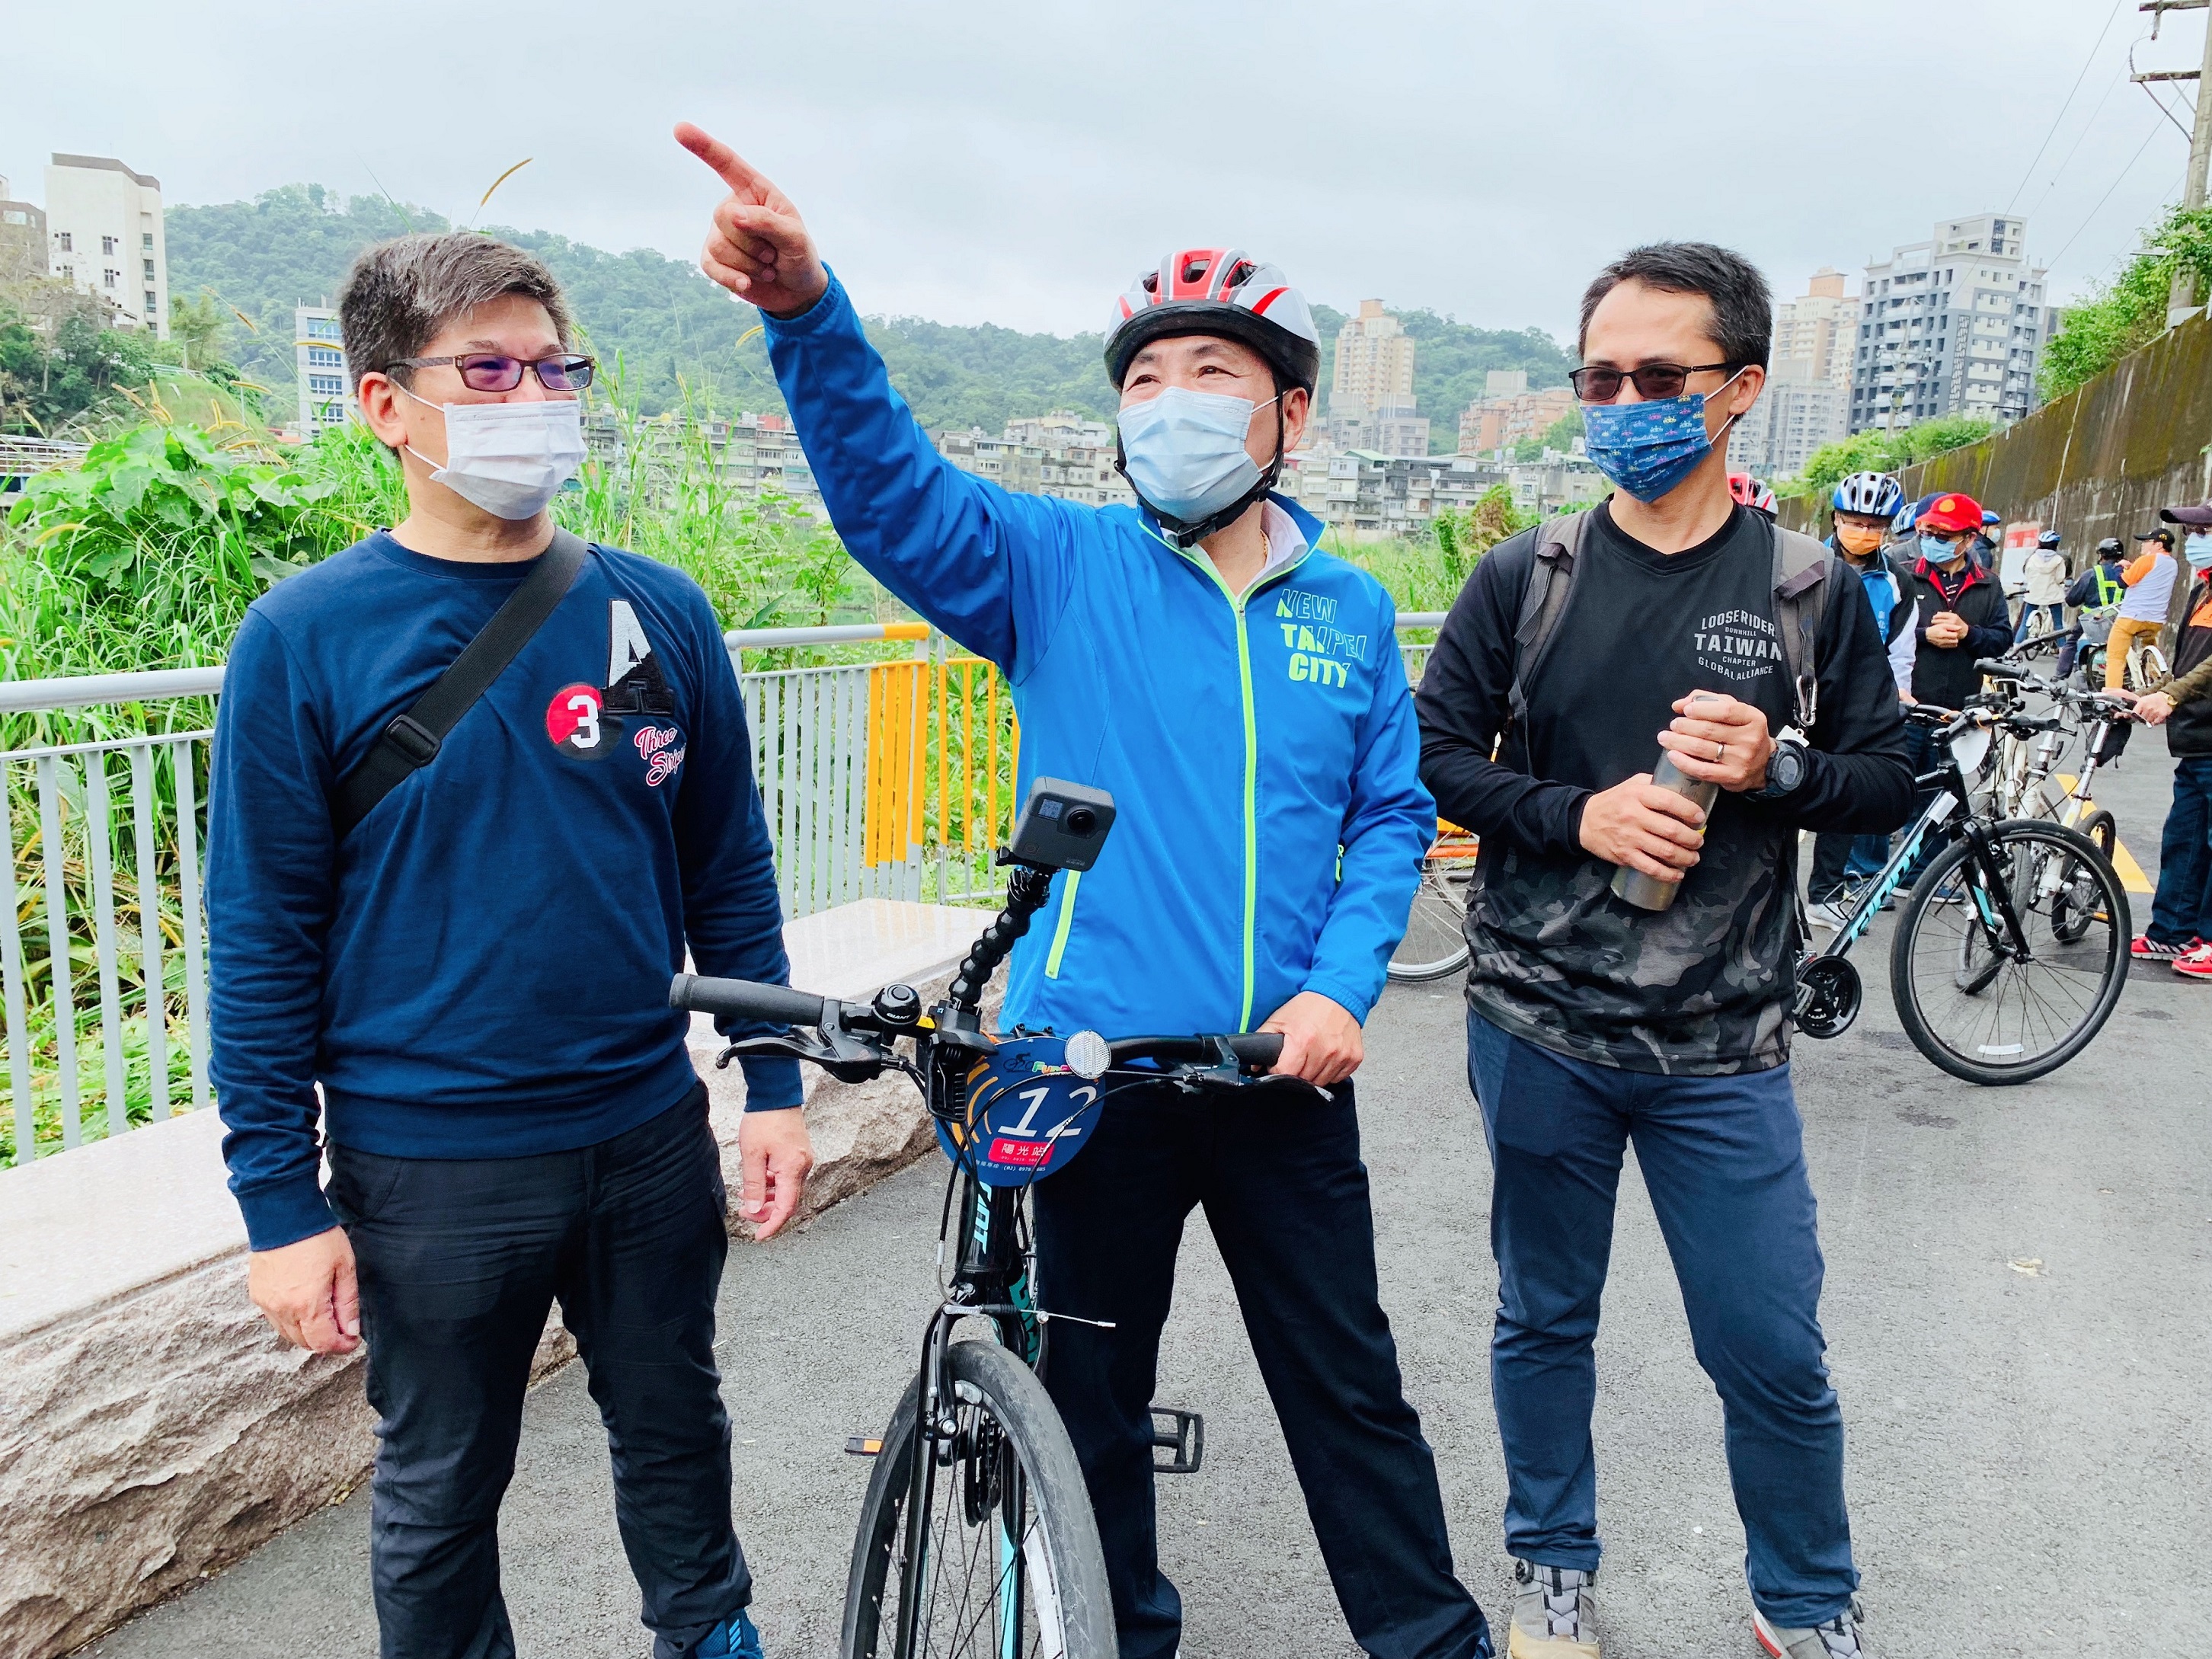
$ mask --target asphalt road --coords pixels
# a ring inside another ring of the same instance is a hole
[[[1849,1427],[1849,1486],[1872,1651],[1887,1659],[2069,1654],[2147,1659],[2200,1652],[2212,1575],[2212,1069],[2205,1062],[2212,988],[2141,969],[2107,1030],[2084,1057],[2040,1084],[1983,1091],[1936,1073],[1905,1042],[1876,973],[1859,1028],[1828,1045],[1800,1040],[1796,1075],[1828,1266],[1823,1316]],[[736,1253],[723,1291],[721,1353],[740,1440],[736,1506],[771,1659],[830,1656],[865,1464],[840,1452],[846,1435],[878,1427],[909,1371],[934,1283],[933,1252],[944,1169],[933,1159],[823,1217],[802,1236]],[[1385,1291],[1411,1392],[1437,1452],[1462,1576],[1489,1607],[1502,1600],[1502,1479],[1486,1354],[1496,1287],[1486,1243],[1488,1161],[1462,1075],[1462,1006],[1453,988],[1394,989],[1374,1018],[1362,1094]],[[1739,1526],[1725,1478],[1717,1400],[1693,1360],[1678,1293],[1638,1177],[1624,1188],[1601,1352],[1597,1420],[1608,1659],[1752,1654]],[[1188,1659],[1355,1655],[1334,1602],[1214,1246],[1194,1221],[1164,1358],[1162,1398],[1207,1413],[1205,1470],[1162,1483],[1164,1555],[1188,1602]],[[501,1531],[507,1591],[524,1655],[575,1659],[648,1651],[614,1528],[603,1441],[580,1369],[571,1366],[536,1393]],[[89,1650],[109,1659],[283,1659],[375,1653],[366,1574],[366,1493],[360,1493]],[[2154,736],[2142,734],[2105,794],[2130,848],[2153,878],[2167,767]],[[1862,961],[1878,968],[1887,934],[1875,934]]]

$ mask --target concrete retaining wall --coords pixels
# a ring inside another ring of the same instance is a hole
[[[0,1174],[0,1654],[26,1659],[62,1655],[247,1552],[319,1506],[339,1500],[364,1477],[374,1454],[373,1417],[362,1397],[360,1357],[314,1356],[282,1345],[246,1297],[244,1230],[224,1183],[219,1121],[207,1110]],[[937,988],[988,918],[978,910],[871,900],[803,919],[786,929],[794,984],[851,1000],[894,979]],[[934,1137],[910,1083],[898,1076],[852,1087],[811,1075],[807,1115],[818,1161],[801,1214],[811,1216],[921,1156]],[[741,1184],[736,1140],[744,1099],[740,1072],[712,1066],[720,1042],[702,1018],[691,1036],[733,1197]],[[544,1376],[574,1353],[556,1311],[540,1347],[535,1374]]]

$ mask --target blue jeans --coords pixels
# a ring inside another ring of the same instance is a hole
[[[380,1416],[370,1515],[371,1571],[383,1659],[514,1659],[516,1649],[500,1585],[497,1510],[513,1471],[531,1360],[556,1294],[609,1437],[617,1525],[659,1659],[686,1656],[750,1600],[750,1578],[731,1522],[731,1436],[714,1353],[715,1297],[727,1249],[720,1158],[701,1085],[673,1108],[605,1142],[573,1151],[498,1159],[398,1158],[333,1146],[328,1197],[357,1255],[368,1402]]]
[[[2013,641],[2016,644],[2026,638],[2035,613],[2039,611],[2047,612],[2051,621],[2051,630],[2055,634],[2064,628],[2064,606],[2062,602],[2045,605],[2027,604],[2023,605]]]
[[[1593,1352],[1625,1146],[1631,1138],[1683,1293],[1698,1359],[1722,1397],[1731,1485],[1747,1537],[1747,1575],[1754,1604],[1777,1626],[1808,1626],[1837,1614],[1856,1588],[1843,1490],[1843,1425],[1816,1312],[1824,1270],[1788,1067],[1727,1077],[1660,1076],[1577,1060],[1522,1040],[1469,1014],[1469,1079],[1482,1111],[1494,1170],[1491,1237],[1500,1273],[1500,1299],[1492,1346],[1492,1389],[1510,1481],[1504,1531],[1510,1554],[1544,1565],[1594,1570],[1600,1559],[1590,1421],[1596,1388]]]
[[[2185,944],[2193,939],[2212,939],[2212,757],[2179,759],[2174,773],[2173,799],[2162,836],[2160,871],[2147,934],[2154,942],[2170,945]]]

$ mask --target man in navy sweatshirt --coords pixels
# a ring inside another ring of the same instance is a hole
[[[410,236],[366,252],[346,282],[340,317],[364,420],[399,459],[409,515],[261,597],[234,640],[213,750],[208,875],[215,1070],[231,1178],[250,1235],[252,1297],[289,1342],[327,1353],[368,1344],[366,1391],[380,1418],[372,1508],[372,1571],[385,1659],[507,1659],[515,1650],[499,1586],[496,1511],[512,1472],[531,1358],[556,1296],[610,1433],[618,1523],[659,1658],[760,1654],[744,1612],[752,1586],[731,1521],[731,1437],[712,1346],[727,1203],[706,1103],[665,988],[689,949],[702,972],[780,982],[788,975],[772,863],[737,684],[708,598],[684,575],[648,559],[594,545],[544,623],[422,764],[349,827],[333,806],[347,778],[548,555],[556,533],[547,505],[582,457],[577,393],[591,381],[557,284],[533,256],[483,236]],[[794,1062],[746,1060],[743,1212],[766,1237],[790,1218],[811,1164]]]

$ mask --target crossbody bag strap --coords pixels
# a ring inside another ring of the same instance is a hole
[[[1825,544],[1808,536],[1770,524],[1772,544],[1772,582],[1785,660],[1790,675],[1798,730],[1809,734],[1817,717],[1817,636],[1827,598],[1829,567],[1835,558]]]
[[[1534,543],[1528,584],[1524,590],[1514,635],[1513,676],[1509,692],[1509,728],[1524,717],[1528,705],[1526,689],[1553,635],[1568,599],[1589,515],[1588,510],[1561,516],[1538,527],[1533,533]]]
[[[394,787],[436,758],[443,741],[538,632],[568,592],[583,568],[588,545],[572,532],[556,529],[550,544],[528,575],[433,684],[407,710],[390,722],[362,759],[338,784],[331,805],[334,840],[341,842]]]

